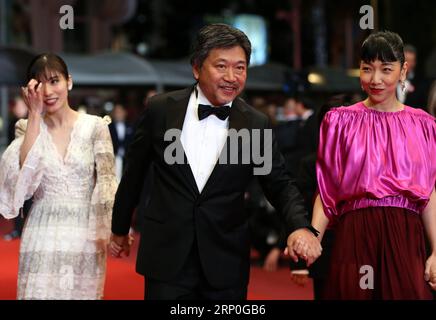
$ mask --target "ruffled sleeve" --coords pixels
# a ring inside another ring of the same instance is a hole
[[[111,121],[108,116],[102,119],[98,119],[95,128],[93,138],[93,151],[95,160],[96,172],[96,183],[92,194],[88,230],[88,239],[94,241],[103,241],[108,244],[110,237],[112,212],[115,194],[117,189],[117,183],[115,171],[115,165],[112,142],[108,126]]]
[[[10,144],[3,154],[0,163],[0,214],[9,219],[17,217],[25,201],[31,198],[39,186],[44,172],[44,165],[43,161],[44,151],[44,139],[41,131],[29,152],[21,168],[19,162],[20,151],[24,138],[24,134],[27,127],[27,120],[22,119],[17,122],[15,128],[16,139]]]
[[[324,208],[325,215],[331,218],[337,213],[335,200],[339,198],[338,194],[343,176],[342,161],[343,154],[342,149],[341,133],[342,129],[339,124],[338,113],[333,109],[326,114],[321,125],[320,132],[320,136],[317,159],[317,177],[319,192]]]

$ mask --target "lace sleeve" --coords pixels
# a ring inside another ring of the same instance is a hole
[[[19,120],[16,125],[16,138],[3,153],[0,163],[0,214],[9,220],[19,215],[19,212],[23,205],[24,201],[32,197],[40,184],[44,172],[42,159],[44,154],[43,139],[41,133],[38,136],[28,154],[21,168],[19,162],[20,149],[24,139],[24,135],[27,124],[26,120]]]
[[[107,243],[109,242],[111,229],[111,222],[114,199],[117,188],[117,182],[115,172],[115,165],[112,142],[108,126],[110,122],[110,118],[106,117],[102,119],[99,119],[95,129],[93,150],[95,159],[96,171],[96,183],[91,200],[91,208],[89,218],[88,239],[95,241],[102,240]]]

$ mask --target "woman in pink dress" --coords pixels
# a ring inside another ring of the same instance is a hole
[[[323,234],[328,225],[335,227],[336,241],[334,246],[324,295],[324,299],[432,299],[431,289],[436,290],[436,126],[434,118],[420,109],[415,109],[400,103],[396,97],[396,87],[399,82],[404,86],[407,67],[404,57],[403,42],[397,34],[390,32],[379,32],[369,36],[362,45],[360,69],[361,88],[367,93],[368,98],[351,106],[335,108],[327,113],[321,126],[317,165],[317,174],[319,193],[315,201],[312,225]],[[426,234],[429,246],[426,252]]]

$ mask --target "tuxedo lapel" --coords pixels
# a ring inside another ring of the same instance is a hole
[[[245,104],[240,98],[236,98],[234,102],[231,109],[229,119],[229,129],[234,129],[238,131],[244,128],[249,129],[250,127],[249,119],[246,105]]]
[[[184,90],[178,92],[172,96],[168,98],[170,100],[168,102],[170,106],[169,111],[166,117],[166,130],[177,129],[181,133],[183,126],[184,121],[186,114],[190,96],[193,90],[193,86]],[[188,184],[194,193],[194,194],[198,195],[199,191],[193,174],[190,166],[188,162],[186,154],[180,139],[181,148],[183,149],[184,160],[183,164],[177,164],[176,167],[180,170]]]
[[[244,128],[249,129],[250,127],[250,122],[249,118],[247,114],[247,109],[244,102],[240,98],[234,99],[234,101],[230,110],[229,121],[229,130],[234,129],[238,131]],[[219,157],[206,184],[201,193],[202,195],[207,193],[210,188],[220,180],[220,176],[225,173],[227,166],[226,164],[219,164]],[[229,135],[227,135],[226,142],[220,154],[221,157],[223,150],[228,150],[230,140]],[[238,153],[242,152],[241,151],[241,144],[238,143]],[[226,156],[229,158],[229,155]],[[238,158],[239,160],[239,153]]]
[[[168,103],[170,107],[168,109],[169,111],[166,117],[166,129],[175,129],[182,130],[185,117],[189,101],[193,88],[190,87],[184,90],[178,91],[168,98]]]

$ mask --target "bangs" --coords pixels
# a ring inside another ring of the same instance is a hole
[[[54,76],[58,76],[58,77],[62,76],[66,79],[68,79],[68,71],[66,66],[64,62],[55,56],[49,55],[41,55],[36,57],[29,67],[27,71],[27,81],[30,81],[31,79],[35,79],[39,81],[44,80],[48,80]]]
[[[374,62],[375,60],[379,60],[383,62],[395,62],[397,61],[401,62],[398,57],[397,58],[393,49],[390,45],[384,38],[379,37],[374,39],[371,41],[365,41],[362,46],[361,59],[363,61],[366,63]]]
[[[48,67],[48,66],[43,69],[37,70],[32,74],[32,78],[37,80],[38,81],[47,81],[54,77],[62,77],[62,74],[58,71]]]

